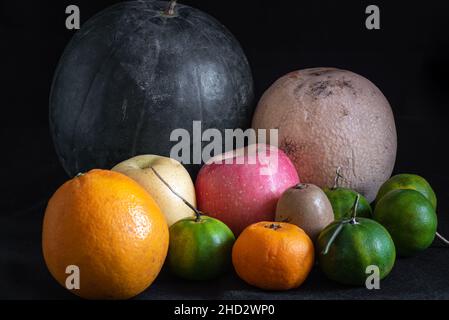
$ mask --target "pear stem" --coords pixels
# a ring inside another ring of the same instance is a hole
[[[197,209],[179,194],[167,183],[153,167],[151,167],[152,170],[155,174],[168,189],[176,196],[183,201],[185,205],[187,205],[190,209],[194,211],[196,219],[194,220],[197,222],[199,222],[203,213]]]

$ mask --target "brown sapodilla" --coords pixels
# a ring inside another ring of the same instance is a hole
[[[334,215],[331,203],[324,192],[318,187],[312,184],[301,183],[286,190],[277,203],[276,212],[276,221],[285,221],[296,225],[305,231],[310,238],[315,241],[321,231],[334,220]]]
[[[380,90],[371,82],[365,78],[352,72],[333,68],[313,68],[292,72],[278,79],[263,95],[254,114],[252,126],[256,129],[279,129],[279,146],[292,160],[303,182],[312,183],[322,188],[333,186],[336,169],[340,167],[344,179],[341,184],[362,193],[370,202],[374,199],[381,184],[390,177],[396,159],[397,139],[394,118],[390,105]]]

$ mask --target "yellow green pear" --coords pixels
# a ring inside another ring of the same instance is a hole
[[[169,226],[181,219],[192,216],[192,210],[186,206],[183,202],[167,188],[155,174],[151,168],[153,167],[173,189],[196,208],[195,188],[190,175],[181,163],[171,158],[155,155],[141,155],[129,159],[116,165],[112,170],[126,175],[140,184],[155,200],[164,214]]]

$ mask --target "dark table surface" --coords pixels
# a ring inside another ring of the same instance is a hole
[[[2,166],[0,191],[2,199],[0,218],[0,299],[78,299],[76,297],[57,284],[46,269],[41,252],[41,234],[43,215],[48,198],[67,177],[58,163],[47,129],[43,128],[22,128],[11,127],[3,129],[2,136],[9,140]],[[368,290],[364,288],[342,286],[326,279],[319,269],[315,267],[308,279],[299,289],[284,292],[265,292],[248,286],[232,272],[218,280],[210,282],[188,282],[177,279],[164,270],[151,287],[140,295],[136,299],[449,299],[449,249],[436,240],[433,246],[415,257],[404,259],[398,259],[392,273],[381,283],[381,290]],[[432,183],[438,197],[439,232],[449,236],[449,175],[440,169],[445,167],[447,158],[439,144],[447,134],[448,129],[444,119],[400,118],[397,121],[399,136],[399,145],[396,172],[418,173],[424,176]],[[430,156],[434,165],[428,166]]]

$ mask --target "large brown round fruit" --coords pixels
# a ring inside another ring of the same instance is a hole
[[[321,187],[332,187],[336,170],[339,166],[344,179],[340,186],[353,189],[361,193],[370,201],[374,200],[377,192],[382,183],[389,178],[392,172],[396,156],[397,140],[394,118],[390,105],[379,89],[371,82],[365,78],[352,72],[333,68],[315,68],[292,72],[279,79],[265,92],[258,105],[253,120],[253,128],[258,129],[279,129],[279,146],[293,161],[303,182],[315,184]]]

